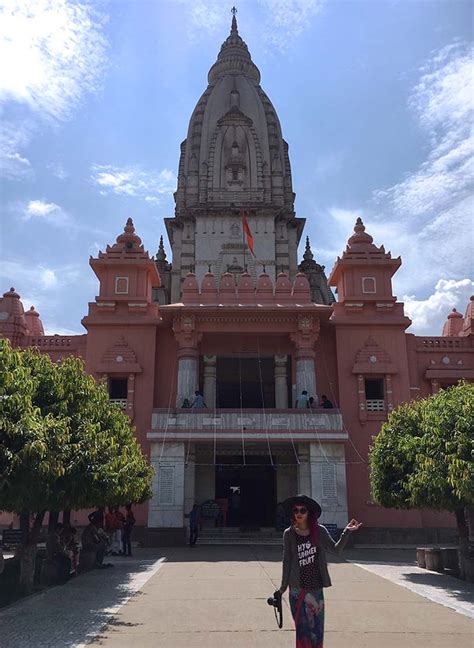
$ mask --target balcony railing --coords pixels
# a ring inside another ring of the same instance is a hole
[[[214,410],[206,409],[155,409],[152,416],[152,427],[149,438],[153,438],[164,435],[178,438],[182,435],[193,433],[204,438],[217,434],[222,438],[243,435],[257,438],[268,435],[276,438],[286,437],[294,434],[299,437],[310,438],[319,433],[324,437],[346,438],[347,435],[343,428],[342,417],[338,409],[288,410],[262,410],[246,409],[242,410],[218,409]]]
[[[118,406],[123,409],[126,409],[127,405],[127,401],[128,402],[126,398],[111,398],[109,402]]]
[[[367,399],[366,402],[366,410],[369,412],[381,412],[385,411],[385,401],[382,399]]]

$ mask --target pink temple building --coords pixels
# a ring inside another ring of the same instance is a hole
[[[439,337],[419,337],[406,332],[410,322],[392,289],[392,278],[402,261],[374,242],[359,218],[341,256],[337,258],[328,278],[323,267],[314,260],[308,239],[303,260],[298,264],[297,249],[306,221],[296,216],[288,150],[275,109],[260,85],[260,74],[238,32],[234,16],[231,31],[208,75],[208,84],[191,117],[187,137],[181,145],[175,215],[165,221],[172,251],[172,263],[167,262],[162,240],[155,258],[148,254],[130,219],[114,243],[88,262],[99,281],[99,292],[82,321],[86,333],[76,336],[44,335],[41,319],[33,306],[27,311],[13,288],[0,299],[0,333],[18,347],[37,347],[55,360],[70,354],[83,357],[87,371],[107,383],[111,399],[132,418],[138,438],[155,469],[152,500],[137,509],[138,522],[149,545],[185,542],[187,514],[195,503],[220,508],[222,525],[233,528],[273,528],[276,523],[277,504],[298,491],[321,501],[323,523],[343,527],[352,516],[364,522],[360,541],[430,539],[455,527],[450,514],[383,509],[371,501],[367,459],[370,444],[390,412],[401,403],[429,395],[461,379],[474,380],[474,296],[463,314],[452,310]],[[256,256],[250,255],[242,229],[241,209],[246,211]],[[295,407],[303,390],[314,399],[310,408]],[[191,407],[197,390],[202,392],[205,407]],[[323,394],[334,407],[322,407]]]

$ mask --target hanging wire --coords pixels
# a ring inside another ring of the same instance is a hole
[[[242,446],[243,464],[245,467],[246,463],[245,442],[244,436],[243,413],[243,405],[242,382],[242,372],[241,361],[241,357],[239,354],[239,377],[240,399],[240,414],[241,430]]]
[[[336,396],[333,385],[332,381],[330,379],[325,356],[322,345],[318,339],[318,346],[320,350],[324,365],[327,379],[330,387],[332,397],[334,402],[336,402]],[[346,433],[349,441],[351,445],[363,463],[368,464],[367,460],[363,457],[358,449],[355,445],[347,428],[345,424],[344,417],[340,408],[339,407],[343,428]]]
[[[167,415],[165,424],[164,429],[164,433],[161,450],[160,454],[159,463],[161,463],[163,455],[169,423],[170,414],[171,408],[171,403],[173,396],[173,389],[175,384],[175,380],[177,367],[179,360],[177,357],[173,366],[173,372],[172,379],[170,385],[169,398]],[[177,391],[177,384],[176,389]]]
[[[259,340],[259,336],[257,336],[258,363],[259,371],[260,388],[261,394],[262,410],[267,441],[269,455],[272,468],[274,465],[273,456],[272,456],[270,440],[268,429],[267,419],[265,407],[264,395],[262,375],[261,364],[260,344]]]

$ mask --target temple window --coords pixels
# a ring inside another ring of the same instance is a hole
[[[115,293],[118,294],[128,294],[129,288],[129,278],[127,277],[116,277],[115,280]]]
[[[385,410],[385,405],[384,382],[383,378],[365,378],[365,390],[366,408],[367,412],[380,412]]]
[[[109,377],[108,382],[108,389],[110,401],[123,407],[127,407],[128,387],[128,379],[125,377]]]
[[[362,280],[362,292],[365,293],[369,293],[371,294],[376,293],[376,281],[374,277],[363,277]]]

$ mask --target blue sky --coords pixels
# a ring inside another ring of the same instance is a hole
[[[290,151],[297,215],[307,219],[306,228],[317,260],[329,270],[345,245],[359,214],[376,241],[404,262],[393,283],[399,299],[403,299],[414,322],[410,330],[420,334],[440,334],[442,323],[453,305],[463,312],[473,288],[473,137],[472,7],[465,1],[412,1],[255,0],[238,2],[238,28],[260,70],[263,87],[276,107]],[[1,277],[2,292],[15,285],[27,309],[33,303],[40,313],[48,333],[83,332],[80,321],[97,292],[97,283],[87,261],[114,240],[130,215],[150,254],[155,254],[165,217],[172,215],[180,142],[185,138],[190,115],[207,82],[207,74],[230,27],[230,3],[201,0],[71,2],[67,0],[0,0],[0,60],[10,62],[0,70]]]

